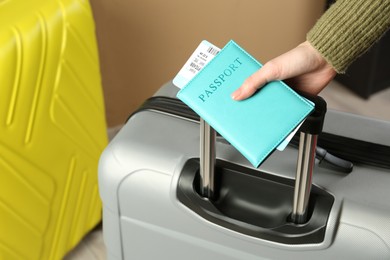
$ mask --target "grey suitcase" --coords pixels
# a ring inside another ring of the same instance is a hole
[[[310,134],[300,139],[299,149],[290,144],[284,152],[274,151],[258,169],[254,168],[228,143],[221,136],[201,135],[199,119],[180,102],[174,99],[177,89],[169,82],[160,89],[144,108],[133,114],[102,154],[99,165],[99,185],[103,206],[103,233],[109,259],[334,259],[390,259],[390,123],[333,111],[327,111],[322,133],[318,137],[318,144],[330,150],[334,155],[318,148],[315,161],[316,138],[310,141]],[[346,158],[356,162],[352,170],[349,163],[332,155]],[[204,144],[211,144],[200,149],[200,138]],[[315,174],[309,175],[313,165]],[[301,180],[296,179],[296,172],[300,176]],[[207,124],[201,124],[208,131]],[[200,153],[204,159],[199,162]],[[292,143],[299,143],[296,138]]]

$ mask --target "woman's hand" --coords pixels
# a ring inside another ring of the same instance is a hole
[[[268,82],[275,80],[283,80],[290,86],[295,89],[311,94],[316,95],[335,77],[336,73],[332,66],[328,64],[318,51],[312,47],[310,43],[306,41],[295,48],[267,62],[263,67],[247,78],[241,86],[231,95],[234,100],[243,100],[253,95],[254,93]]]

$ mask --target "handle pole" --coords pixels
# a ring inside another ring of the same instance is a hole
[[[216,147],[215,141],[216,139],[216,133],[214,129],[206,122],[202,119],[200,119],[200,183],[200,187],[201,195],[207,198],[212,199],[215,193],[215,185],[214,181],[215,177],[215,169]]]
[[[292,217],[293,222],[297,224],[301,224],[307,222],[307,213],[308,205],[312,183],[312,178],[315,161],[315,154],[317,142],[317,135],[313,135],[308,133],[300,132],[300,138],[297,164],[295,185],[293,206]]]

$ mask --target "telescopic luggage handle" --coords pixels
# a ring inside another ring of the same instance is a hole
[[[299,130],[300,134],[300,138],[296,173],[296,177],[293,202],[292,221],[298,224],[306,222],[308,205],[312,183],[312,177],[315,160],[317,140],[318,135],[321,133],[326,110],[326,103],[320,96],[310,96],[300,93],[302,95],[311,100],[315,105],[315,109],[306,119]],[[215,182],[216,138],[216,132],[210,125],[201,118],[200,121],[200,192],[203,197],[213,200],[215,194]]]
[[[215,193],[215,171],[216,149],[216,132],[207,122],[200,118],[200,192],[202,196],[213,200]]]
[[[315,109],[306,119],[299,130],[300,134],[297,164],[292,213],[291,217],[293,222],[297,224],[305,223],[307,219],[307,212],[312,182],[312,178],[315,161],[317,141],[318,135],[322,132],[323,124],[327,108],[325,100],[318,96],[310,96],[301,93],[301,94],[315,103]]]

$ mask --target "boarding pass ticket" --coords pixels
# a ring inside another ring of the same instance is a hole
[[[221,49],[205,40],[203,40],[196,49],[181,69],[177,75],[173,80],[173,84],[179,88],[183,88],[202,68],[216,56]]]

